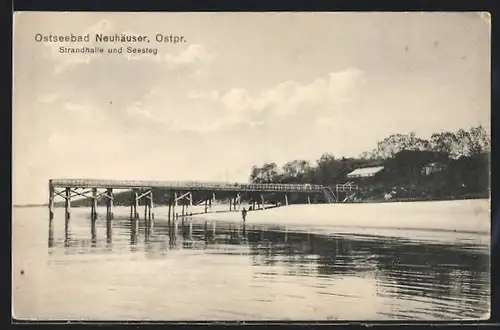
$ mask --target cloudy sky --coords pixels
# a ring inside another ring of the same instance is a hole
[[[439,14],[406,13],[266,14],[195,13],[185,14],[148,13],[136,14],[72,13],[20,13],[14,19],[13,190],[14,203],[46,203],[48,178],[89,178],[167,180],[217,180],[246,181],[252,165],[272,161],[280,164],[293,159],[315,160],[327,151],[337,156],[355,156],[376,146],[376,142],[389,134],[414,132],[424,137],[441,130],[454,130],[482,124],[489,127],[490,99],[490,26],[488,16],[475,13]],[[148,35],[152,42],[141,45],[158,49],[158,55],[135,56],[103,54],[98,56],[58,53],[59,47],[71,44],[35,43],[35,33],[59,35],[116,32]],[[184,36],[187,42],[175,44],[154,42],[156,33]]]

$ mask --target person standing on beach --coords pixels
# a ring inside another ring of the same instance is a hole
[[[242,216],[244,223],[246,220],[247,211],[246,208],[243,208],[242,212]]]

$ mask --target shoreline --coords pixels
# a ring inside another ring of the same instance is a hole
[[[247,215],[246,225],[278,225],[296,227],[350,228],[404,230],[417,230],[470,233],[489,234],[491,225],[490,218],[490,199],[473,199],[472,200],[448,201],[420,201],[412,203],[404,202],[380,203],[297,204],[263,210],[249,211]],[[218,212],[212,213],[193,214],[192,218],[207,221],[220,221],[236,223],[242,223],[241,212]]]

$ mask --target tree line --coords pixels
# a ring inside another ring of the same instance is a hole
[[[364,152],[357,157],[336,157],[330,153],[325,153],[313,164],[306,160],[292,160],[280,166],[272,162],[252,167],[250,177],[251,183],[306,183],[328,185],[348,182],[347,174],[358,168],[374,166],[383,166],[385,171],[373,178],[358,180],[363,189],[360,193],[365,200],[378,199],[391,192],[401,198],[454,198],[470,196],[487,197],[489,193],[489,175],[490,139],[485,129],[481,125],[468,130],[460,129],[454,132],[445,131],[432,134],[429,140],[419,137],[413,132],[406,134],[393,134],[380,141],[372,151]],[[435,161],[443,166],[445,170],[427,175],[422,173],[422,167]]]
[[[392,134],[377,143],[372,151],[362,153],[357,157],[336,157],[330,153],[325,153],[318,158],[314,164],[306,160],[292,160],[280,166],[273,162],[252,167],[249,179],[250,183],[285,183],[333,185],[350,181],[347,174],[360,167],[383,166],[384,170],[374,177],[355,181],[361,188],[356,197],[364,201],[382,200],[390,192],[394,198],[406,199],[442,199],[476,197],[489,197],[489,177],[490,139],[482,125],[467,130],[461,129],[454,132],[441,132],[432,134],[429,140],[421,138],[412,132],[407,134]],[[168,203],[169,193],[166,189],[154,189],[154,205],[164,205]],[[422,167],[433,162],[438,162],[444,166],[445,170],[427,175],[422,174]],[[115,194],[115,205],[130,205],[131,201],[130,191]],[[297,194],[289,194],[289,203],[304,203],[304,196]],[[87,199],[73,201],[72,205],[77,207],[90,205]],[[281,200],[281,196],[274,194],[268,194],[266,201]],[[323,202],[324,196],[320,195],[310,196],[312,202]],[[206,197],[195,192],[195,200]],[[97,204],[105,205],[106,199],[100,198]],[[228,198],[223,194],[218,194],[218,198]],[[63,206],[65,202],[60,202],[56,206]]]

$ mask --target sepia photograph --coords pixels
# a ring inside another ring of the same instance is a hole
[[[490,316],[490,273],[491,15],[484,12],[66,12],[15,12],[13,17],[12,188],[12,316],[14,320],[47,321],[421,321],[487,320]]]

